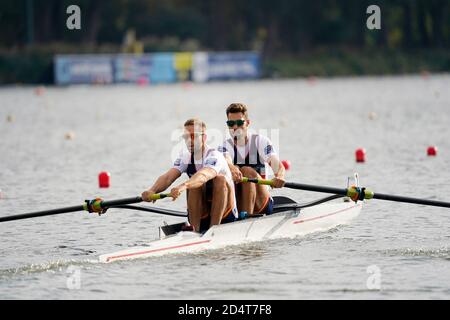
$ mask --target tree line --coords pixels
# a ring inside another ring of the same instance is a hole
[[[177,43],[192,41],[199,49],[216,50],[261,50],[266,53],[298,53],[319,47],[342,46],[360,48],[448,48],[450,41],[450,0],[348,0],[344,1],[332,0],[110,0],[1,0],[0,5],[0,46],[5,47],[60,43],[97,45],[105,43],[121,44],[127,30],[134,29],[137,37],[147,43],[171,38]],[[66,28],[66,7],[77,4],[81,9],[81,30],[70,30]],[[381,30],[368,30],[366,26],[367,15],[366,10],[370,4],[377,4],[381,10]]]

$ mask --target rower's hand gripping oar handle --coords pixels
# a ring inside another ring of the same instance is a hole
[[[83,210],[87,211],[91,213],[94,212],[100,215],[105,213],[111,207],[117,205],[123,205],[136,203],[143,202],[142,197],[139,196],[134,198],[122,199],[118,201],[113,200],[111,201],[103,201],[100,197],[92,200],[85,200],[85,203],[83,205]],[[168,193],[160,193],[154,194],[150,197],[150,200],[157,200],[165,198],[171,195]]]

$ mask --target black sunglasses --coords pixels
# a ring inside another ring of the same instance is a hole
[[[230,120],[226,121],[227,125],[231,128],[235,125],[237,125],[239,127],[243,126],[246,121],[247,120],[238,119],[240,120]]]

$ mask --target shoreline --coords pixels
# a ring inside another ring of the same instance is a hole
[[[348,48],[319,48],[296,54],[290,53],[282,53],[271,56],[262,55],[260,79],[290,79],[297,78],[320,77],[353,76],[430,74],[450,72],[450,49],[444,48],[399,50],[389,49],[376,49],[372,50]],[[44,47],[32,47],[20,52],[16,49],[0,48],[0,85],[21,83],[26,84],[54,84],[54,56],[61,53],[52,46]],[[75,54],[87,53],[85,48],[72,49],[74,50],[61,50],[65,53],[71,52]],[[100,48],[88,50],[94,54],[107,53]]]
[[[5,89],[14,89],[18,88],[33,89],[37,87],[69,89],[70,88],[96,87],[100,88],[117,87],[142,88],[169,88],[182,87],[187,84],[194,86],[216,85],[225,84],[265,83],[273,81],[279,82],[300,81],[311,83],[311,85],[315,85],[317,82],[335,80],[347,80],[358,79],[362,80],[379,79],[383,78],[387,80],[394,79],[398,79],[406,77],[414,77],[418,79],[428,80],[429,78],[450,76],[450,71],[429,73],[427,72],[417,73],[379,74],[347,75],[315,76],[281,77],[263,78],[248,80],[229,80],[217,81],[199,82],[197,83],[192,81],[168,83],[149,84],[144,86],[134,83],[82,84],[58,85],[54,83],[0,83],[0,90]]]

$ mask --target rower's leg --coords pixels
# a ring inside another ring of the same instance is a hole
[[[207,211],[205,194],[203,186],[198,188],[192,189],[189,190],[189,196],[188,194],[187,204],[189,216],[189,220],[190,224],[194,227],[194,230],[198,232],[200,229],[200,222],[202,217]]]
[[[241,191],[239,195],[238,194],[239,200],[239,211],[246,211],[250,215],[256,212],[261,211],[266,204],[270,196],[270,194],[266,186],[253,183],[241,183]],[[262,178],[256,171],[256,170],[250,167],[242,167],[241,171],[244,177],[262,179]]]
[[[227,182],[226,178],[222,175],[218,175],[213,179],[213,183],[211,213],[210,212],[211,217],[210,226],[220,224],[220,223],[225,212],[231,203],[229,200],[231,194],[232,197],[232,192],[231,188]]]
[[[246,211],[249,215],[253,214],[256,198],[256,184],[252,183],[241,183],[238,198],[238,208],[239,212]],[[241,167],[240,169],[244,177],[253,178],[257,178],[257,172],[253,168],[249,167]]]

